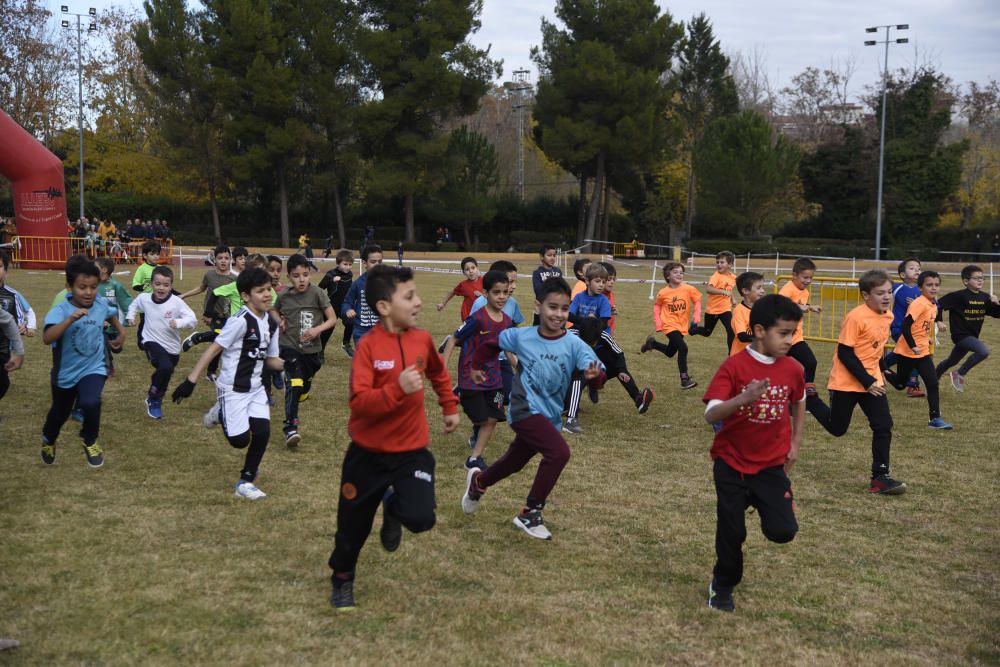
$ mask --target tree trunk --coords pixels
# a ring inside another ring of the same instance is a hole
[[[599,200],[604,184],[604,153],[602,149],[598,155],[594,186],[587,212],[587,220],[585,234],[583,242],[594,237],[597,218],[599,210]]]
[[[470,224],[466,220],[463,224],[466,251],[474,251],[475,247],[472,242],[471,228]]]
[[[602,197],[601,221],[601,238],[607,241],[606,250],[609,254],[612,252],[609,224],[609,210],[610,188],[610,181],[606,176],[604,186]]]
[[[407,193],[404,197],[405,223],[405,237],[407,242],[411,243],[416,241],[415,237],[414,216],[414,195],[411,193]]]
[[[333,192],[339,244],[339,248],[346,248],[346,234],[339,191],[339,183],[335,175]]]
[[[278,168],[279,184],[279,198],[281,237],[281,243],[283,248],[290,248],[290,240],[288,210],[288,199],[287,192],[286,171],[284,163],[281,163]]]
[[[685,214],[685,222],[686,238],[690,239],[692,235],[693,222],[696,212],[695,202],[696,184],[696,178],[693,167],[693,158],[692,161],[692,166],[689,173],[687,192],[687,204]]]
[[[209,180],[209,187],[210,201],[213,224],[213,231],[217,245],[222,245],[221,229],[216,194],[215,179],[214,174]]]
[[[585,233],[586,211],[587,178],[581,173],[580,180],[580,189],[578,203],[577,221],[578,223],[576,244],[582,245]]]

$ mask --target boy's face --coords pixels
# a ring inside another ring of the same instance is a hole
[[[280,283],[282,264],[279,262],[272,261],[268,263],[268,272],[271,278],[272,286],[276,286]]]
[[[79,307],[90,308],[93,304],[97,294],[98,282],[98,277],[89,275],[78,275],[73,283],[66,286],[71,293],[73,303]]]
[[[377,265],[382,263],[383,259],[382,253],[378,252],[373,252],[369,254],[367,261],[365,259],[366,270],[372,268]]]
[[[243,255],[232,257],[232,264],[237,272],[241,272],[245,269],[247,257]]]
[[[755,281],[751,286],[749,290],[744,291],[744,298],[747,304],[751,305],[763,297],[765,293],[763,281]]]
[[[557,253],[555,249],[548,249],[545,253],[541,255],[541,259],[543,264],[548,267],[554,266],[556,262]]]
[[[935,299],[940,289],[940,279],[933,277],[926,277],[921,287],[920,285],[922,295],[931,300]]]
[[[403,330],[415,327],[421,310],[422,302],[416,290],[415,281],[411,280],[397,284],[390,301],[380,301],[376,304],[380,316],[387,318],[396,329]]]
[[[508,281],[508,299],[512,297],[516,289],[517,277],[517,271],[512,271],[507,273]]]
[[[345,260],[340,262],[339,262],[337,266],[342,273],[347,273],[352,269],[353,265],[353,260]]]
[[[798,323],[793,321],[778,319],[772,327],[766,329],[760,324],[754,325],[754,339],[759,342],[761,353],[774,358],[786,356],[792,345],[792,342]]]
[[[800,289],[805,289],[809,287],[813,280],[815,271],[807,269],[793,275],[793,283]]]
[[[153,294],[157,299],[162,300],[166,299],[170,295],[172,288],[172,279],[166,276],[161,275],[157,275],[152,278],[151,287]]]
[[[7,271],[6,267],[0,261],[0,285],[4,284],[6,279]]]
[[[717,271],[722,274],[729,273],[731,267],[726,257],[716,257],[716,263]]]
[[[289,280],[296,293],[304,293],[306,290],[310,282],[310,272],[308,266],[296,266],[289,274]]]
[[[253,287],[249,293],[242,292],[241,297],[248,307],[258,315],[269,310],[271,303],[271,297],[272,289],[270,284]]]
[[[668,281],[671,286],[676,286],[682,283],[684,278],[684,271],[683,267],[677,266],[672,269],[668,274]]]
[[[99,279],[100,283],[106,283],[110,278],[110,272],[104,266],[99,264],[98,266],[99,268],[100,277]],[[0,282],[2,282],[2,279],[0,279]]]
[[[983,273],[976,271],[967,279],[963,279],[963,283],[971,292],[979,292],[983,286],[985,278]]]
[[[586,272],[589,267],[592,263],[586,263],[581,267],[579,271],[576,272],[576,276],[577,278],[586,282]]]
[[[568,318],[570,301],[569,296],[560,292],[553,292],[546,295],[543,302],[536,302],[536,306],[540,319],[540,327],[543,333],[550,335],[556,335],[562,330]]]
[[[921,271],[921,265],[919,262],[911,261],[905,264],[901,277],[906,283],[911,284],[916,283],[918,277]]]
[[[150,252],[144,254],[144,259],[148,264],[153,265],[158,265],[160,257],[160,252]]]
[[[603,294],[604,292],[606,280],[600,277],[596,277],[587,282],[587,288],[588,292],[591,296],[596,295]]]
[[[892,301],[892,294],[891,283],[887,281],[884,284],[873,287],[870,292],[861,292],[862,297],[866,305],[873,310],[879,313],[885,313],[890,309]]]
[[[509,295],[509,285],[506,283],[499,282],[494,284],[486,294],[487,302],[494,310],[502,310],[508,301]]]
[[[467,262],[463,267],[463,272],[467,279],[471,281],[477,279],[479,274],[478,265],[473,262]]]
[[[616,276],[612,274],[608,276],[608,277],[605,283],[604,290],[604,294],[608,294],[613,290],[615,282]]]
[[[232,257],[230,253],[218,253],[215,257],[215,262],[216,270],[220,273],[229,273],[232,263]]]

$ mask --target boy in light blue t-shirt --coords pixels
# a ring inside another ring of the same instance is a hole
[[[105,459],[102,450],[96,442],[100,424],[101,396],[108,371],[103,325],[107,322],[118,331],[118,337],[108,343],[112,349],[121,349],[125,334],[116,308],[98,294],[99,268],[86,256],[76,255],[67,260],[66,271],[68,294],[66,299],[51,309],[44,319],[43,342],[53,349],[52,402],[42,429],[42,459],[47,464],[53,464],[55,459],[55,444],[61,428],[69,417],[76,401],[83,414],[81,435],[88,464],[92,467],[100,467]]]

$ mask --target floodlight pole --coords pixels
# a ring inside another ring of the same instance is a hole
[[[64,14],[76,16],[77,22],[76,30],[77,34],[78,78],[78,123],[79,145],[79,218],[85,218],[85,205],[84,194],[85,190],[84,175],[84,145],[82,87],[82,19],[84,15],[68,11],[68,6],[63,5],[61,9]],[[96,19],[96,8],[89,8],[88,18]],[[96,30],[96,23],[90,23],[88,31]],[[62,24],[64,28],[69,27],[68,22],[63,20]]]
[[[515,108],[518,112],[518,191],[520,200],[524,202],[524,114],[525,102],[524,97],[525,91],[530,90],[530,85],[528,81],[529,70],[525,69],[513,70],[514,80],[516,87],[513,89],[517,92],[518,102]]]

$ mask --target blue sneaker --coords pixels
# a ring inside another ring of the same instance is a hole
[[[82,423],[84,419],[84,415],[81,409],[77,408],[71,412],[71,418],[78,423]]]
[[[284,379],[281,373],[274,373],[272,376],[272,383],[275,388],[279,390],[283,391],[285,386]]]
[[[148,416],[156,420],[162,419],[163,415],[162,410],[162,399],[146,397],[145,402]]]
[[[953,425],[944,421],[942,418],[938,417],[933,419],[929,420],[928,424],[929,428],[940,430],[953,430]]]

